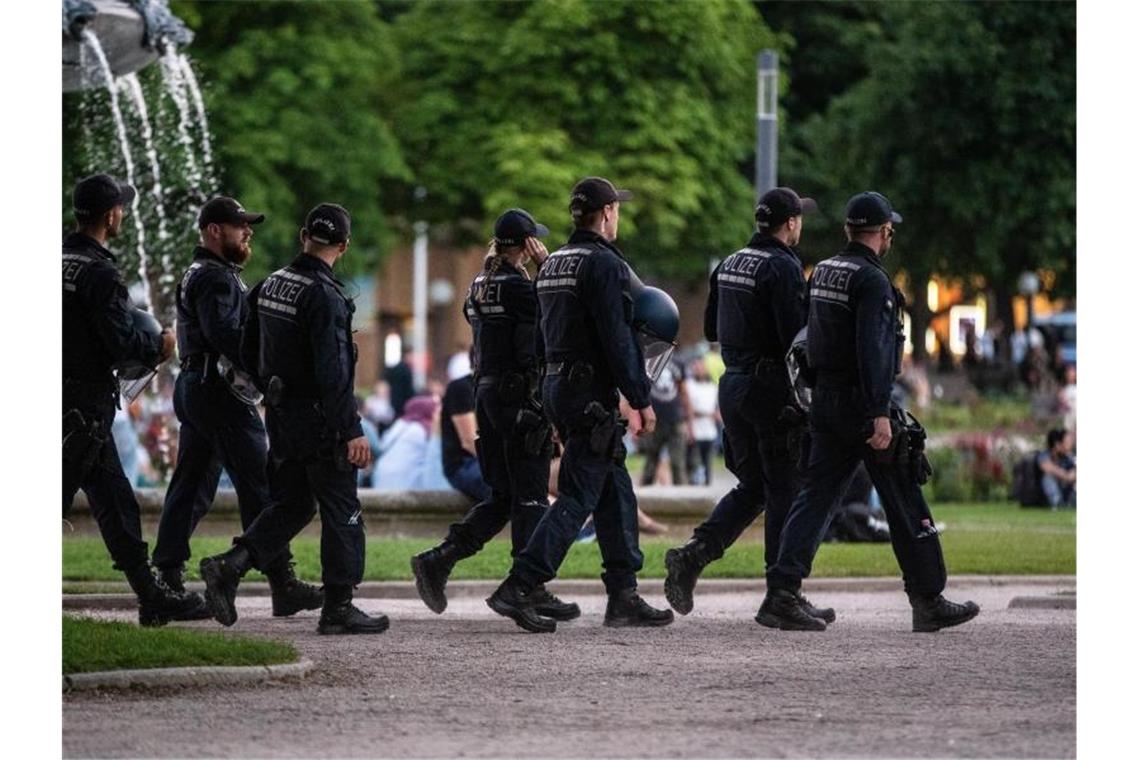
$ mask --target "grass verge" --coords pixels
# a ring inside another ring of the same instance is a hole
[[[62,632],[62,656],[63,674],[112,670],[199,666],[244,666],[267,665],[295,662],[298,658],[296,650],[290,645],[262,639],[177,628],[141,628],[133,624],[64,616]]]
[[[936,521],[947,524],[942,537],[948,571],[954,574],[1016,575],[1074,574],[1076,570],[1076,513],[1021,509],[1009,502],[980,504],[946,504],[935,508]],[[813,568],[813,577],[897,576],[899,571],[889,544],[823,544]],[[393,539],[370,535],[367,544],[365,580],[410,580],[409,557],[437,543],[436,539]],[[88,535],[63,538],[63,577],[65,588],[68,581],[121,581],[123,576],[112,569],[111,562],[100,539]],[[763,564],[763,542],[743,541],[730,548],[723,559],[707,568],[702,577],[733,578],[759,578]],[[501,579],[510,568],[509,541],[500,538],[489,543],[481,553],[460,563],[451,576],[455,579]],[[597,578],[602,563],[597,543],[573,545],[558,575],[562,578]],[[664,555],[667,550],[682,543],[688,537],[679,533],[675,537],[644,539],[641,544],[644,559],[643,578],[665,577]],[[311,580],[320,579],[319,542],[315,537],[303,536],[292,542],[299,576]],[[189,577],[196,580],[198,559],[227,550],[229,538],[192,538],[193,558],[188,566]],[[260,574],[254,571],[247,578],[261,580]]]

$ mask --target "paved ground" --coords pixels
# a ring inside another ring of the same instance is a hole
[[[984,607],[980,617],[966,626],[932,635],[910,634],[906,599],[898,592],[815,592],[811,599],[835,607],[840,619],[824,634],[780,633],[753,623],[758,597],[740,593],[698,596],[696,612],[661,630],[615,630],[602,628],[603,596],[579,596],[585,615],[552,635],[529,635],[489,611],[479,599],[455,599],[443,617],[432,616],[418,601],[367,599],[360,606],[392,616],[392,630],[377,637],[329,638],[315,635],[315,612],[291,621],[270,619],[267,599],[239,599],[241,619],[233,630],[292,639],[319,670],[302,684],[142,693],[77,694],[64,696],[64,757],[229,757],[487,756],[1066,757],[1075,756],[1075,611],[1006,608],[1014,596],[1041,596],[1066,587],[957,585],[948,595],[972,598]],[[663,606],[659,582],[644,584],[648,599]]]

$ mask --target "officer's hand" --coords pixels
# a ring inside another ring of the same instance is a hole
[[[874,418],[874,431],[871,437],[866,442],[875,450],[884,450],[888,448],[892,439],[890,421],[888,417],[883,416]]]
[[[161,334],[162,342],[162,348],[160,358],[160,362],[164,362],[173,356],[176,345],[176,339],[174,331],[169,328],[164,328]]]
[[[537,237],[528,237],[525,242],[524,247],[526,253],[529,257],[537,266],[541,266],[545,261],[549,254],[543,243]]]
[[[362,436],[347,441],[347,458],[350,463],[362,469],[367,468],[371,463],[372,455],[366,437]]]
[[[648,406],[643,409],[637,410],[632,410],[628,418],[630,432],[636,437],[641,437],[652,434],[656,426],[656,416],[652,406]]]

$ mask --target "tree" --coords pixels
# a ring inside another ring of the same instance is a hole
[[[781,45],[749,4],[732,0],[703,3],[590,3],[577,0],[549,0],[531,3],[418,3],[394,19],[394,30],[403,54],[403,75],[393,121],[417,183],[427,189],[427,198],[412,213],[447,227],[456,239],[487,239],[491,221],[507,206],[524,206],[560,234],[568,231],[568,192],[574,181],[586,175],[604,175],[635,192],[635,200],[623,206],[622,246],[642,268],[661,274],[698,275],[706,271],[708,257],[735,248],[748,236],[754,200],[748,163],[754,132],[756,54],[761,48]]]
[[[934,273],[983,278],[999,297],[999,315],[1011,320],[1010,297],[1018,274],[1026,269],[1052,269],[1059,274],[1055,294],[1067,294],[1075,271],[1075,7],[1070,3],[936,3],[887,6],[886,35],[867,47],[868,76],[830,104],[826,113],[804,128],[818,168],[830,177],[829,185],[854,192],[871,187],[889,195],[906,218],[896,242],[900,266],[919,290],[912,295],[913,334],[923,336],[929,317],[921,288]],[[923,355],[923,341],[915,340],[916,353]]]

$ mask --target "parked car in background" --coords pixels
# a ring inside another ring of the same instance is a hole
[[[1067,364],[1075,364],[1077,360],[1077,345],[1076,311],[1068,311],[1035,318],[1034,323],[1045,335],[1047,344],[1051,346],[1059,345],[1063,362]]]

